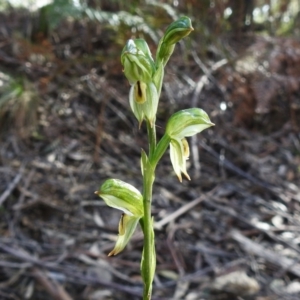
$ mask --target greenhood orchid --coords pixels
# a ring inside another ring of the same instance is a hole
[[[173,168],[175,173],[178,177],[180,182],[182,182],[182,173],[190,180],[189,176],[186,169],[186,161],[189,157],[189,146],[187,141],[184,137],[189,137],[201,132],[205,129],[214,125],[210,120],[206,112],[199,108],[189,108],[191,109],[182,110],[172,115],[167,123],[166,132],[170,139],[170,157]]]
[[[103,183],[99,189],[100,190],[94,193],[98,195],[105,201],[105,203],[109,206],[123,211],[119,224],[119,233],[118,238],[114,249],[107,255],[111,256],[120,253],[124,249],[134,232],[139,221],[143,216],[143,198],[140,192],[136,188],[129,184],[117,179],[108,179]]]
[[[150,50],[145,40],[141,39],[137,39],[133,40],[131,39],[127,41],[127,42],[122,52],[121,57],[121,62],[124,68],[124,73],[126,77],[131,85],[137,82],[137,81],[141,81],[146,83],[151,82],[153,74],[155,70],[155,64],[152,58]]]
[[[150,121],[151,125],[154,122],[157,110],[159,96],[158,95],[157,89],[152,79],[156,68],[149,48],[144,39],[136,39],[134,40],[130,39],[125,46],[122,52],[121,58],[121,62],[124,68],[124,73],[131,85],[129,96],[129,100],[131,108],[140,125],[145,118]]]
[[[130,106],[133,112],[139,123],[139,127],[141,126],[142,122],[145,118],[151,123],[151,128],[153,124],[156,116],[158,104],[158,95],[157,90],[153,82],[147,83],[137,81],[133,86],[132,84],[129,95],[129,100]]]

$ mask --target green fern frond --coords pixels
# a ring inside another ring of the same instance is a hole
[[[108,25],[116,30],[124,26],[130,28],[135,27],[137,31],[142,32],[149,36],[153,41],[158,42],[158,37],[154,30],[149,26],[147,24],[143,17],[135,15],[125,11],[111,12],[95,9],[84,4],[74,4],[74,1],[68,0],[56,0],[51,4],[47,5],[41,8],[41,12],[49,22],[49,26],[52,30],[57,27],[61,21],[67,18],[71,18],[75,20],[81,20],[85,17],[90,21]]]
[[[0,80],[1,84],[0,91],[0,127],[2,132],[13,130],[17,132],[20,136],[24,137],[28,136],[33,128],[36,124],[37,118],[38,98],[35,89],[31,83],[26,80],[22,78],[13,78],[6,74],[0,72]]]

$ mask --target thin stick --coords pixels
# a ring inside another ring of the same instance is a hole
[[[49,279],[45,272],[43,272],[37,268],[33,268],[33,275],[36,279],[47,291],[55,300],[72,300],[71,296],[65,291],[65,289],[54,280],[53,279]]]
[[[200,196],[200,197],[195,199],[191,202],[190,202],[185,205],[181,207],[177,210],[164,218],[158,222],[157,221],[154,225],[154,228],[159,230],[162,229],[163,226],[174,220],[191,209],[195,206],[202,202],[205,198],[204,196]]]
[[[299,277],[300,277],[300,265],[296,263],[296,261],[288,258],[281,255],[278,255],[277,253],[265,248],[259,244],[249,239],[236,230],[234,230],[230,232],[230,237],[239,243],[243,247],[246,252],[251,253],[257,256],[261,257],[267,261],[282,268],[283,269],[290,272]]]
[[[1,196],[0,199],[0,207],[4,202],[9,196],[18,184],[20,181],[23,175],[23,168],[21,168],[21,169],[17,175],[16,175],[14,179],[7,188]]]

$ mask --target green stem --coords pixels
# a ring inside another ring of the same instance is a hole
[[[144,231],[144,238],[143,261],[143,265],[144,285],[145,283],[143,299],[147,300],[151,299],[152,285],[152,279],[153,281],[152,275],[153,245],[153,227],[151,215],[152,190],[153,182],[149,177],[155,175],[150,173],[145,174],[144,179],[144,190],[143,194],[144,204],[144,215],[143,219]]]
[[[151,159],[151,158],[154,153],[156,145],[156,134],[155,119],[152,123],[152,125],[148,120],[146,121],[147,125],[147,130],[149,146],[149,159]]]
[[[152,222],[151,212],[152,194],[156,165],[166,150],[170,142],[169,136],[165,134],[156,146],[156,138],[155,123],[151,126],[150,122],[147,122],[147,126],[149,143],[149,158],[144,154],[142,152],[143,182],[143,201],[144,215],[141,221],[142,227],[144,234],[144,242],[142,266],[142,272],[144,283],[144,289],[143,300],[151,300],[152,284],[156,263],[156,259],[154,237],[153,220]]]
[[[144,289],[143,300],[151,300],[153,273],[153,267],[155,256],[153,253],[154,241],[153,225],[152,221],[151,212],[152,192],[155,175],[155,167],[153,168],[148,159],[146,167],[144,165],[143,190],[143,203],[144,211],[143,224],[144,240],[143,257],[142,268],[144,283]],[[149,145],[149,158],[153,156],[156,146],[156,132],[154,123],[150,124],[147,120],[147,126]]]

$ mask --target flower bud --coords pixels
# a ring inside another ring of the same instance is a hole
[[[160,40],[157,52],[156,59],[157,63],[158,63],[162,62],[165,66],[174,50],[175,44],[179,41],[185,37],[191,33],[189,32],[193,31],[193,29],[190,18],[189,18],[185,16],[175,21],[167,28],[165,33],[162,39]]]
[[[177,42],[185,37],[190,34],[190,32],[194,30],[192,26],[190,18],[183,16],[169,25],[164,35],[163,39],[164,43],[165,43],[169,45],[177,43]]]
[[[127,41],[127,42],[122,52],[121,57],[121,62],[124,68],[125,75],[131,84],[133,84],[139,81],[147,83],[151,81],[152,76],[155,69],[155,65],[151,55],[151,53],[147,44],[144,39],[137,39],[133,40],[131,39]]]

